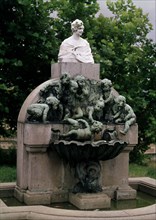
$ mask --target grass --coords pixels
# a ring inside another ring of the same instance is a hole
[[[133,163],[129,165],[129,176],[132,177],[150,177],[156,179],[156,162],[152,161],[154,162],[150,161],[152,162],[148,162],[146,165],[142,165],[134,164]]]
[[[14,165],[13,167],[7,166],[0,166],[0,183],[7,182],[15,182],[16,180],[16,168]]]
[[[143,165],[134,164],[130,164],[129,167],[129,176],[132,177],[150,177],[156,179],[156,162],[149,162],[148,164],[143,166]],[[9,167],[11,166],[0,166],[0,183],[7,182],[15,182],[16,180],[16,168],[15,166]]]

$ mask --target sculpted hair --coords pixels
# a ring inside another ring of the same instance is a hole
[[[84,28],[84,25],[82,21],[78,19],[77,19],[71,23],[71,28],[72,32],[75,32],[76,31],[80,28]]]

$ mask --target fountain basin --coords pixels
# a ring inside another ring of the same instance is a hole
[[[59,140],[61,141],[57,141],[52,144],[51,145],[52,148],[55,149],[61,158],[73,165],[82,161],[94,161],[103,160],[101,161],[112,159],[118,155],[127,145],[127,143],[123,141],[113,141],[107,142],[103,140],[102,140],[95,142],[87,141],[83,142],[73,141],[69,141]]]
[[[115,211],[100,211],[96,210],[92,211],[88,211],[70,210],[54,208],[46,207],[41,205],[33,206],[8,207],[1,200],[0,219],[6,220],[9,219],[14,219],[18,220],[19,219],[27,220],[32,219],[52,220],[53,219],[57,220],[75,219],[79,220],[80,219],[86,219],[86,220],[90,219],[95,220],[99,219],[120,220],[118,219],[125,220],[155,220],[156,214],[156,204],[140,208],[131,209],[127,209]],[[156,197],[156,187],[155,180],[147,177],[141,177],[137,178],[130,178],[129,180],[129,184],[136,189],[140,190],[143,192],[147,193]],[[1,182],[0,187],[0,196],[1,198],[7,195],[8,196],[13,196],[14,186],[15,188],[15,183],[13,183],[7,184],[9,183],[2,184]]]

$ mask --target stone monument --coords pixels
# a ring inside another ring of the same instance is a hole
[[[15,197],[19,200],[28,204],[50,204],[56,202],[69,202],[81,209],[110,208],[111,199],[121,200],[136,198],[136,191],[128,185],[128,175],[129,153],[137,143],[138,128],[136,122],[136,116],[132,109],[126,102],[126,98],[113,89],[113,83],[107,78],[100,80],[99,76],[100,72],[99,64],[94,64],[94,62],[89,43],[81,37],[84,28],[83,22],[77,19],[71,25],[73,35],[62,42],[58,57],[58,63],[52,65],[51,74],[51,79],[41,84],[28,96],[23,105],[19,114],[18,121],[18,137],[17,160],[17,185],[15,191]]]

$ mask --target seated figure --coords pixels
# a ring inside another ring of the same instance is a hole
[[[104,101],[102,97],[101,97],[97,100],[95,100],[97,101],[93,103],[93,105],[87,107],[87,111],[89,120],[93,123],[95,120],[96,118],[96,120],[100,120],[102,116],[103,112],[103,109],[105,105]]]
[[[61,106],[60,107],[60,102],[57,98],[53,96],[50,96],[46,98],[46,102],[44,103],[36,103],[32,104],[28,107],[27,112],[29,115],[28,120],[31,121],[40,121],[44,122],[48,121],[48,115],[51,110],[53,115],[55,111],[57,111],[57,115],[58,115],[58,111],[62,116],[62,108],[60,108]]]
[[[136,121],[136,117],[135,113],[134,113],[132,108],[127,104],[126,103],[126,98],[123,96],[120,95],[116,97],[114,101],[115,101],[115,103],[113,107],[114,118],[114,122],[117,123],[124,123],[124,130],[120,130],[120,131],[122,134],[126,134],[128,131],[131,125],[133,125]]]
[[[81,34],[82,35],[84,30],[84,26],[82,21],[78,19],[75,20],[75,21],[71,23],[72,36],[71,36],[63,41],[60,47],[59,53],[58,56],[58,62],[73,62],[90,63],[94,63],[93,57],[91,51],[91,49],[89,44],[86,39],[81,38]]]

